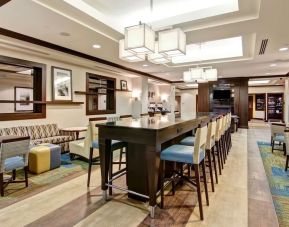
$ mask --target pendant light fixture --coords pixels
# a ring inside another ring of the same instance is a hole
[[[162,53],[169,57],[185,55],[186,53],[186,36],[184,32],[179,28],[174,29],[162,31],[158,33],[159,41],[159,53]]]
[[[155,64],[163,64],[168,63],[172,60],[168,57],[165,57],[165,56],[159,53],[158,48],[158,42],[155,42],[155,52],[151,54],[148,54],[148,61],[149,61]]]
[[[132,52],[128,51],[127,52],[124,48],[124,40],[120,40],[119,43],[119,58],[126,61],[131,62],[137,62],[144,61],[145,59],[145,54],[136,54]]]

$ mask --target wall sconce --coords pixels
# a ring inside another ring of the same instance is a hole
[[[170,97],[166,94],[162,94],[161,97],[161,101],[164,102],[168,101],[168,97]]]
[[[132,97],[135,101],[140,100],[141,92],[140,90],[133,90],[132,93]]]

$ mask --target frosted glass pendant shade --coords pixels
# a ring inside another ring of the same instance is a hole
[[[211,81],[217,81],[217,69],[207,69],[205,72],[205,76],[204,76],[206,80]]]
[[[124,49],[128,51],[128,50],[133,52],[137,54],[144,54],[153,53],[155,49],[155,33],[150,27],[145,24],[139,24],[141,25],[137,25],[125,28],[125,47]]]
[[[191,68],[191,76],[193,80],[202,80],[203,78],[203,69],[201,68]]]
[[[165,57],[164,55],[159,53],[158,50],[158,42],[155,42],[155,52],[151,54],[148,54],[148,61],[149,61],[155,64],[163,64],[168,63],[170,62],[170,58],[169,57]]]
[[[159,32],[159,53],[162,53],[170,57],[184,55],[186,54],[186,36],[184,32],[181,29],[177,28],[175,29],[173,29]]]
[[[128,51],[127,52],[124,48],[124,40],[120,40],[119,43],[119,58],[125,61],[134,62],[144,61],[145,59],[145,55],[143,54],[144,55],[138,54],[138,55],[132,52]]]

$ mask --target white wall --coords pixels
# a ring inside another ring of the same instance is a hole
[[[196,89],[193,89],[189,90],[183,90],[177,93],[177,95],[181,96],[181,115],[183,116],[192,115],[190,114],[196,113],[196,95],[198,94],[198,90]]]
[[[128,85],[128,89],[131,90],[132,88],[131,78],[126,77],[117,75],[113,73],[108,73],[102,72],[88,68],[83,67],[68,63],[65,63],[54,60],[34,56],[23,53],[12,51],[1,49],[1,55],[22,59],[36,62],[46,64],[47,68],[46,76],[47,75],[46,81],[47,83],[46,91],[47,95],[47,100],[51,100],[51,66],[55,66],[72,70],[72,75],[73,91],[86,91],[86,72],[88,72],[110,77],[113,77],[117,79],[116,86],[120,89],[120,80],[127,80]],[[92,117],[97,117],[101,115],[92,115],[86,116],[85,109],[85,104],[81,105],[73,106],[57,106],[47,105],[47,118],[45,119],[26,120],[14,121],[0,121],[0,128],[5,127],[9,127],[23,125],[43,124],[50,123],[57,123],[60,127],[83,126],[88,123],[88,119]],[[132,101],[130,92],[116,92],[116,114],[123,115],[130,115],[132,111]],[[85,95],[77,95],[73,94],[73,101],[85,102]],[[0,104],[0,109],[3,108],[3,104]],[[4,97],[0,97],[0,99],[4,99]]]

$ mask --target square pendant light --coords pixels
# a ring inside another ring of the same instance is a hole
[[[204,73],[205,74],[204,76],[206,80],[211,81],[217,81],[217,69],[207,69]]]
[[[196,81],[203,80],[203,68],[191,68],[191,76],[193,80],[198,80]]]
[[[148,54],[148,60],[153,63],[156,64],[163,64],[168,63],[170,62],[170,58],[169,57],[165,57],[164,55],[159,53],[158,50],[158,42],[155,42],[155,52],[151,54]]]
[[[153,53],[155,49],[155,33],[148,25],[144,24],[141,24],[137,25],[125,28],[125,47],[124,49],[128,51],[128,50],[137,54],[144,54]]]
[[[184,32],[180,29],[179,28],[158,32],[159,38],[159,53],[165,54],[166,55],[170,57],[184,55],[186,54],[186,36]]]
[[[131,62],[136,62],[143,61],[145,60],[145,56],[144,54],[140,55],[142,54],[136,54],[132,52],[128,51],[127,52],[124,48],[124,40],[120,40],[119,43],[119,58],[123,60]]]

